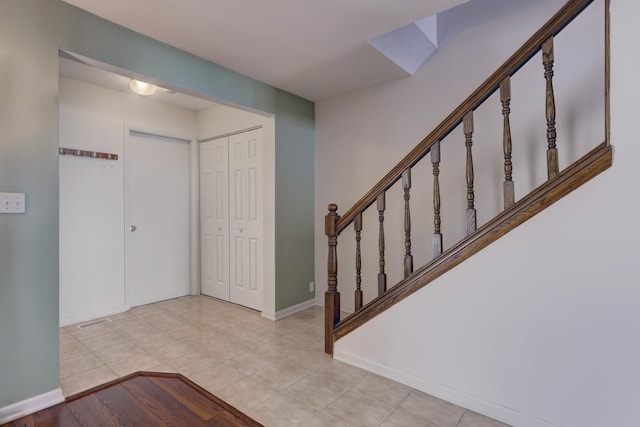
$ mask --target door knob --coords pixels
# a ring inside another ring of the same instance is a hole
[[[135,225],[131,225],[129,228],[130,231],[133,232],[137,230],[137,227]]]

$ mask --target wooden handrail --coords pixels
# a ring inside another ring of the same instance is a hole
[[[328,289],[325,295],[325,352],[331,355],[336,340],[432,281],[612,165],[613,150],[610,144],[609,67],[609,0],[605,1],[605,142],[562,171],[559,168],[556,140],[555,102],[553,89],[554,37],[594,1],[592,0],[570,0],[516,52],[352,207],[341,218],[334,203],[330,205],[325,225],[329,245],[328,268]],[[541,50],[546,82],[546,95],[545,112],[547,128],[547,162],[548,180],[520,200],[515,202],[510,115],[511,90],[510,77]],[[473,157],[473,112],[499,89],[502,108],[503,124],[504,180],[504,210],[480,228],[476,227]],[[442,243],[439,175],[440,171],[440,145],[442,140],[461,124],[467,153],[466,159],[467,208],[466,213],[467,237],[445,250]],[[430,153],[433,172],[433,207],[434,211],[433,260],[414,271],[411,250],[411,221],[410,208],[411,168]],[[387,289],[385,250],[385,228],[386,192],[401,179],[404,196],[404,238],[405,244],[404,279]],[[363,306],[360,245],[363,212],[375,202],[377,206],[379,226],[378,241],[379,257],[378,296]],[[356,271],[355,312],[344,319],[340,320],[340,293],[338,287],[336,246],[339,234],[353,222],[356,235]]]
[[[387,190],[401,178],[403,172],[414,165],[429,153],[432,145],[443,139],[462,122],[464,116],[470,111],[474,110],[498,89],[501,82],[515,73],[533,56],[540,50],[543,42],[556,35],[587,7],[591,4],[594,0],[570,0],[539,30],[529,39],[495,72],[483,83],[430,133],[353,206],[339,219],[336,225],[336,231],[339,235],[355,218],[357,214],[362,212],[375,202],[378,196]]]

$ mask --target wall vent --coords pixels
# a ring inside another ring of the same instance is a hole
[[[80,324],[77,325],[78,328],[82,329],[93,326],[97,325],[111,322],[112,321],[108,318],[101,318],[103,319],[99,319],[91,321],[90,321]]]

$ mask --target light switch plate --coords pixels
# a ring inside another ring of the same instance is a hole
[[[5,213],[25,213],[25,193],[0,193],[0,214]]]

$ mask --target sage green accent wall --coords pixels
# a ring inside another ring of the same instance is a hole
[[[58,387],[58,85],[57,54],[61,48],[195,92],[251,108],[274,114],[276,142],[276,254],[276,311],[313,298],[313,293],[308,293],[308,282],[313,279],[314,139],[314,107],[312,103],[111,23],[58,0],[3,0],[0,4],[0,192],[25,192],[27,196],[27,213],[22,215],[0,215],[0,408],[54,389]]]
[[[26,214],[0,214],[0,408],[10,404],[57,388],[58,378],[58,155],[57,49],[52,45],[51,35],[54,28],[50,20],[51,7],[45,2],[38,4],[32,1],[12,0],[0,2],[0,192],[26,192]]]
[[[281,310],[304,301],[315,299],[315,292],[309,292],[308,283],[314,279],[314,230],[313,226],[314,210],[314,144],[308,144],[303,141],[314,141],[314,115],[302,121],[298,112],[302,105],[279,101],[276,103],[279,112],[276,116],[275,128],[276,138],[275,168],[276,178],[276,255],[276,311]],[[278,134],[285,131],[289,137],[285,140],[278,140]]]

